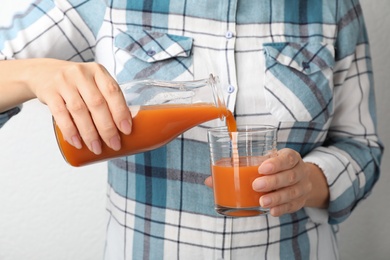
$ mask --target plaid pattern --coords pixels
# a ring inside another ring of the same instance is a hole
[[[172,80],[189,80],[207,77],[210,72],[220,77],[228,106],[235,113],[238,123],[266,123],[278,126],[278,148],[289,147],[301,153],[305,161],[319,165],[325,173],[330,189],[330,207],[326,210],[307,208],[280,218],[265,216],[246,218],[227,218],[216,215],[213,209],[212,191],[202,184],[210,172],[206,133],[207,128],[222,123],[217,121],[203,124],[188,131],[164,147],[143,154],[112,160],[109,164],[107,239],[105,253],[107,259],[338,259],[337,240],[337,224],[347,218],[358,202],[367,196],[378,178],[382,147],[376,133],[376,117],[370,52],[359,0],[342,1],[332,0],[209,1],[203,0],[86,1],[82,0],[58,1],[41,0],[35,2],[27,12],[16,16],[11,28],[0,28],[0,59],[47,57],[79,61],[94,60],[103,64],[121,82],[144,77]]]
[[[12,117],[20,112],[21,108],[22,107],[17,107],[12,109],[11,109],[3,113],[0,113],[0,128]]]

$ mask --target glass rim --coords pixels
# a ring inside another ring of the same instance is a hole
[[[278,128],[276,126],[264,124],[238,124],[237,127],[237,131],[231,133],[236,133],[263,132],[269,132],[274,131]],[[209,134],[210,133],[221,133],[228,132],[228,127],[226,126],[219,126],[217,127],[212,127],[207,130]]]

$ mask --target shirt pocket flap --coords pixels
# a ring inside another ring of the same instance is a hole
[[[168,34],[160,32],[143,30],[141,31],[132,31],[120,32],[115,38],[115,46],[127,52],[131,55],[139,59],[150,63],[169,59],[175,57],[190,57],[193,43],[193,38],[183,36]]]
[[[268,58],[272,59],[276,62],[281,64],[295,69],[307,75],[315,73],[324,69],[329,68],[333,69],[334,65],[334,46],[322,43],[304,43],[286,42],[281,43],[267,43],[263,45],[265,54]]]

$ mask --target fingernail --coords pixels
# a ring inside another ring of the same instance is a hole
[[[259,172],[260,174],[264,174],[271,173],[273,170],[273,165],[270,163],[264,163],[266,164],[261,164],[259,168]]]
[[[73,135],[75,136],[71,136],[73,137],[71,138],[73,146],[77,148],[77,149],[81,149],[82,147],[82,145],[80,139],[77,135]]]
[[[123,133],[127,135],[130,134],[132,129],[132,125],[130,121],[128,120],[124,120],[120,123],[120,127],[122,132]]]
[[[260,203],[262,207],[266,207],[270,205],[272,203],[272,199],[270,197],[264,196],[260,198]]]
[[[102,150],[100,141],[98,140],[96,140],[91,143],[92,152],[96,154],[97,155],[101,154]]]
[[[261,179],[256,179],[253,183],[253,189],[256,191],[260,191],[264,189],[265,188],[267,183],[265,183],[267,182]]]
[[[110,142],[110,146],[113,150],[117,151],[120,150],[121,146],[120,138],[117,134],[116,136],[112,137],[109,142]]]

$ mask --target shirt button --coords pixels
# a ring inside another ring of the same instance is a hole
[[[235,87],[231,85],[229,85],[227,89],[228,94],[229,93],[233,93],[235,91]]]
[[[234,34],[232,31],[227,31],[225,35],[226,38],[229,39],[233,38]]]
[[[154,56],[156,53],[156,51],[152,49],[150,49],[147,51],[147,55],[150,56]]]

